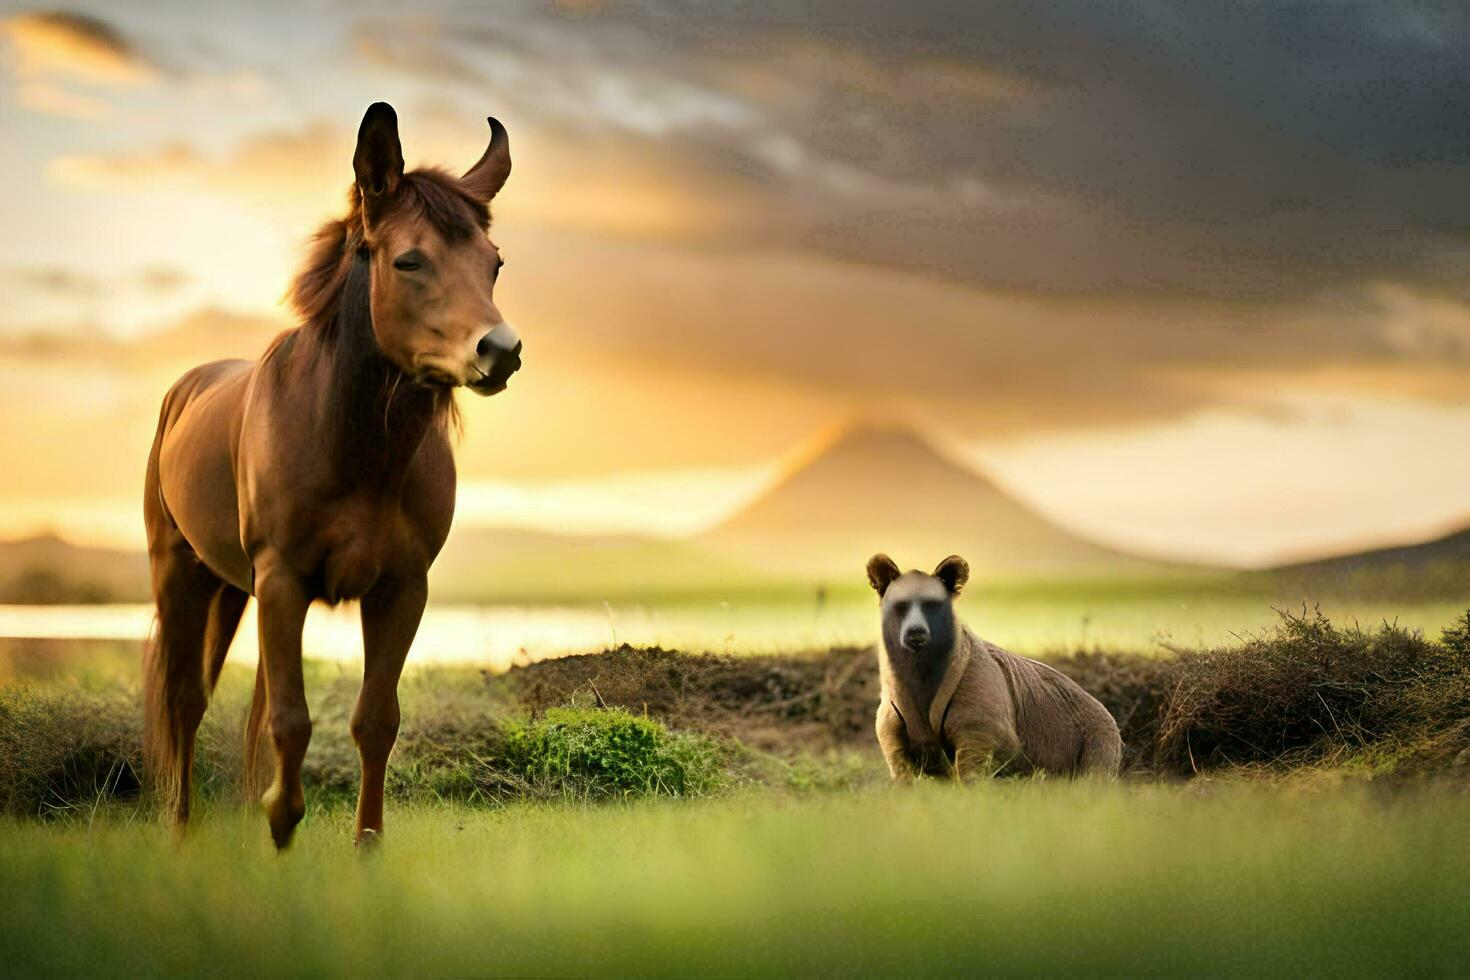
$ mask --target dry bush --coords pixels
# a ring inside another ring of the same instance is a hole
[[[1470,714],[1470,646],[1464,617],[1439,644],[1388,622],[1374,629],[1335,627],[1317,610],[1283,614],[1278,627],[1230,647],[1183,653],[1141,670],[1149,678],[1141,684],[1124,679],[1141,667],[1124,657],[1093,680],[1093,687],[1119,718],[1137,766],[1163,773],[1188,774],[1219,766],[1312,764],[1385,744],[1409,752],[1460,743]]]
[[[1423,681],[1433,647],[1419,635],[1387,624],[1377,630],[1337,629],[1316,611],[1299,615],[1285,614],[1276,629],[1237,645],[1180,657],[1180,674],[1160,720],[1153,761],[1161,768],[1180,772],[1224,764],[1272,762],[1291,756],[1306,756],[1329,745],[1361,748],[1407,722],[1402,691]]]
[[[44,691],[24,686],[0,687],[0,815],[54,817],[72,815],[108,799],[137,796],[141,789],[141,718],[135,700],[83,691],[67,692]]]

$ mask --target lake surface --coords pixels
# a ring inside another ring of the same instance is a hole
[[[409,659],[409,666],[466,662],[497,671],[551,657],[600,651],[622,643],[724,653],[790,652],[840,646],[867,646],[876,642],[879,628],[876,602],[868,595],[817,603],[809,600],[687,601],[656,605],[432,606],[427,610]],[[1241,635],[1269,628],[1280,619],[1269,601],[1258,596],[1147,594],[1105,598],[1070,593],[990,595],[975,587],[962,598],[959,609],[967,624],[982,636],[1019,653],[1031,655],[1086,647],[1156,653],[1170,647],[1197,648],[1235,642]],[[150,605],[0,606],[0,639],[143,641],[154,617]],[[1464,603],[1322,603],[1322,609],[1337,626],[1374,626],[1386,619],[1433,636],[1465,610]],[[303,647],[310,658],[355,662],[361,659],[360,624],[355,603],[336,607],[314,606],[307,620]],[[253,606],[247,612],[229,659],[234,665],[256,661],[258,644]]]
[[[563,655],[599,651],[621,643],[674,646],[721,652],[747,652],[869,642],[860,618],[840,609],[825,615],[809,606],[801,610],[765,607],[731,608],[728,604],[712,603],[659,609],[642,606],[440,606],[427,609],[410,654],[410,664],[472,663],[494,670]],[[153,609],[149,604],[53,606],[0,605],[0,638],[19,639],[144,641],[152,627]],[[308,616],[302,644],[308,657],[352,662],[361,659],[360,613],[354,603],[336,607],[314,606]],[[253,602],[244,618],[228,659],[232,664],[253,663],[259,653]]]

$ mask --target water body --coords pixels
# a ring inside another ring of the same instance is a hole
[[[622,644],[725,653],[794,652],[840,646],[871,646],[877,642],[879,625],[876,599],[861,595],[830,600],[671,601],[655,604],[608,604],[429,606],[409,657],[409,666],[472,664],[496,671],[557,656],[595,652]],[[1293,608],[1258,596],[1155,594],[1100,597],[1068,592],[1021,594],[990,593],[975,585],[960,599],[960,616],[980,635],[1025,656],[1097,648],[1141,653],[1231,644],[1243,635],[1272,627],[1280,619],[1273,607]],[[0,641],[42,640],[46,649],[67,649],[53,641],[142,642],[154,618],[151,605],[0,606]],[[1462,602],[1324,602],[1321,610],[1340,626],[1374,626],[1386,620],[1433,636],[1466,610]],[[361,661],[360,620],[355,603],[336,607],[314,606],[307,620],[303,646],[308,657],[341,662]],[[229,658],[234,665],[255,663],[258,642],[253,606],[246,614]]]
[[[564,655],[594,652],[624,643],[732,653],[827,646],[839,643],[866,643],[865,619],[843,611],[731,606],[727,604],[711,603],[661,608],[642,606],[432,606],[426,611],[410,655],[409,665],[469,663],[501,672],[515,665]],[[141,642],[147,637],[153,621],[153,607],[145,604],[54,606],[0,605],[0,638],[14,639]],[[314,606],[308,615],[302,643],[307,657],[336,661],[359,661],[362,654],[359,612],[355,603],[336,607]],[[258,636],[253,606],[247,611],[228,658],[231,664],[251,664],[258,658]]]

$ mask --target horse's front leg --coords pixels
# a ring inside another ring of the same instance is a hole
[[[262,801],[267,814],[276,848],[285,849],[306,810],[300,772],[312,729],[302,675],[302,630],[309,603],[308,593],[297,575],[283,568],[268,568],[257,571],[256,592],[259,608],[259,638],[267,692],[267,721],[276,757],[276,774]]]
[[[364,682],[351,721],[351,733],[360,753],[362,777],[356,819],[355,841],[360,845],[374,842],[383,830],[383,801],[386,765],[398,732],[400,716],[397,688],[404,662],[420,622],[427,598],[426,578],[421,574],[405,579],[386,580],[373,587],[362,599],[362,622],[364,641]]]

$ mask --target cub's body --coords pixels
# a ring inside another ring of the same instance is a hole
[[[889,558],[879,555],[869,565],[869,579],[882,598],[883,642],[879,655],[882,694],[876,720],[876,735],[895,780],[922,773],[967,777],[991,775],[1002,769],[1037,769],[1060,775],[1117,775],[1123,749],[1117,725],[1104,706],[1065,675],[1037,661],[1015,656],[977,637],[954,618],[952,603],[969,574],[963,559],[949,558],[931,576],[915,571],[901,574]]]

